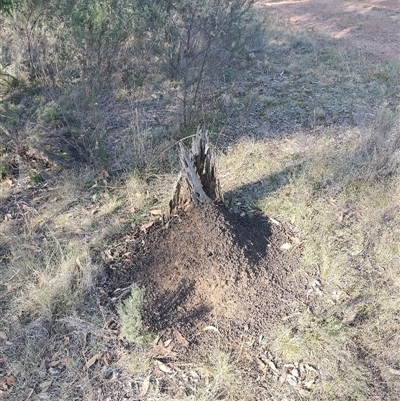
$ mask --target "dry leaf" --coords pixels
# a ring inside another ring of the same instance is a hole
[[[168,347],[170,348],[163,348],[156,354],[152,356],[157,359],[160,358],[176,358],[178,353],[171,350],[172,347]]]
[[[47,380],[49,381],[42,382],[39,386],[42,390],[44,392],[46,392],[51,385],[52,384],[52,380]]]
[[[169,340],[165,341],[164,346],[165,347],[167,348],[171,343],[173,340],[171,339],[167,339]]]
[[[150,356],[154,357],[155,359],[158,355],[159,357],[160,351],[164,348],[161,341],[161,344],[154,345],[149,351]]]
[[[7,381],[7,377],[0,377],[0,389],[4,390],[8,390]]]
[[[106,249],[104,252],[107,257],[110,261],[114,260],[114,258],[112,254],[111,255],[111,251],[110,249]]]
[[[162,216],[163,212],[162,214],[162,210],[158,209],[156,210],[151,210],[150,213],[152,216]]]
[[[172,342],[164,349],[168,352],[167,355],[173,357],[171,356],[176,356],[176,353],[174,352],[172,352],[173,347],[174,349],[175,343]]]
[[[310,365],[306,364],[302,365],[304,366],[306,370],[313,372],[317,374],[318,374],[318,372],[315,368]]]
[[[290,236],[290,240],[291,240],[293,244],[298,245],[302,244],[301,243],[301,240],[300,239],[296,237]]]
[[[337,291],[333,291],[332,294],[332,299],[336,302],[338,302],[346,300],[350,298],[350,296],[345,292],[341,290]]]
[[[297,316],[301,314],[301,312],[295,312],[291,314],[282,318],[282,321],[286,321],[292,319],[292,318]]]
[[[399,375],[400,377],[400,370],[391,368],[387,369],[389,370],[389,372],[395,375]]]
[[[295,368],[295,365],[290,363],[289,364],[285,364],[283,365],[285,369],[286,368]]]
[[[147,394],[150,384],[150,376],[149,376],[145,378],[142,384],[142,390],[140,394],[139,393],[139,397],[143,397]]]
[[[6,376],[0,377],[0,390],[2,390],[7,391],[9,387],[13,386],[16,382],[16,381],[15,377],[11,375],[12,376]]]
[[[327,199],[328,203],[332,206],[335,206],[336,204],[336,200],[334,198],[330,197]]]
[[[149,354],[154,358],[169,357],[176,357],[176,353],[171,351],[173,350],[174,344],[171,344],[172,340],[173,339],[165,341],[165,345],[170,345],[167,347],[165,347],[163,342],[160,338],[160,336],[158,336],[153,343],[153,347],[149,350]]]
[[[54,367],[60,364],[61,363],[63,363],[67,365],[67,363],[66,363],[68,358],[63,358],[61,359],[49,362],[47,366],[50,367]]]
[[[287,381],[289,385],[294,386],[298,385],[297,384],[297,378],[294,376],[290,374],[288,374],[286,380]]]
[[[306,387],[306,388],[311,390],[312,389],[315,387],[315,384],[314,380],[308,380],[310,381],[303,382],[304,387]]]
[[[10,375],[11,376],[6,377],[6,382],[8,386],[13,386],[16,382],[16,378],[14,376]]]
[[[189,343],[178,330],[175,329],[174,331],[174,335],[177,342],[185,347],[189,346]]]
[[[172,351],[174,345],[173,343],[168,346],[170,347],[165,348],[162,343],[161,340],[159,345],[153,346],[153,348],[149,351],[150,355],[154,358],[175,358],[177,355],[177,353]]]
[[[76,259],[76,263],[78,267],[82,270],[83,270],[83,268],[79,258],[79,256],[77,256]]]
[[[208,332],[206,331],[210,331],[217,332],[219,334],[221,334],[218,329],[214,326],[207,326],[203,328],[203,331]]]
[[[108,353],[103,353],[105,354],[101,357],[103,358],[101,358],[105,365],[109,366],[110,362],[110,360],[107,354]]]
[[[293,245],[289,243],[285,243],[279,248],[283,250],[288,250],[292,248],[293,246]]]
[[[272,221],[270,222],[278,226],[282,225],[281,224],[280,222],[275,219],[274,219],[270,217],[269,216],[269,220]]]
[[[0,332],[0,339],[7,341],[5,340],[7,340],[7,336],[5,332],[1,331]]]
[[[142,231],[146,232],[147,229],[151,227],[154,223],[155,222],[150,222],[146,223],[142,225],[141,224],[140,231]]]
[[[347,317],[342,320],[341,323],[345,325],[350,325],[354,322],[358,315],[358,312],[356,312]]]
[[[95,181],[97,184],[97,181],[102,180],[104,180],[109,177],[109,173],[104,169],[103,170],[99,172],[99,174],[95,177]]]
[[[86,363],[85,365],[85,369],[89,369],[98,359],[102,358],[103,354],[102,352],[97,354],[96,354],[89,359]]]
[[[273,373],[275,374],[279,374],[280,373],[274,362],[270,360],[267,361],[268,365]]]
[[[266,364],[259,358],[257,358],[257,364],[259,368],[262,372],[264,374],[266,374],[267,370]]]
[[[169,366],[165,364],[160,361],[156,361],[159,369],[163,372],[168,374],[173,373],[173,369],[169,367]]]
[[[281,375],[280,375],[278,380],[280,384],[282,384],[286,382],[287,376],[287,372],[284,370]]]

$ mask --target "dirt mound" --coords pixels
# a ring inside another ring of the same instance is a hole
[[[257,338],[268,330],[274,322],[294,313],[304,303],[307,283],[298,274],[298,263],[294,254],[279,248],[288,240],[284,229],[280,226],[271,224],[265,216],[257,215],[250,217],[231,213],[224,207],[207,205],[192,209],[184,215],[174,217],[168,228],[152,227],[148,233],[138,232],[125,238],[120,244],[126,244],[117,252],[128,254],[132,261],[108,267],[104,281],[111,296],[117,288],[125,288],[134,282],[146,289],[143,316],[148,329],[160,333],[167,333],[174,329],[178,330],[195,346],[207,326],[212,326],[218,329],[227,344],[239,338]]]

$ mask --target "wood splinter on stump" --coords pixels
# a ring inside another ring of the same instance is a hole
[[[201,129],[198,129],[194,138],[193,137],[191,152],[186,149],[182,143],[180,143],[180,158],[181,170],[174,188],[173,196],[169,203],[169,216],[173,215],[179,210],[186,210],[191,205],[197,206],[203,204],[215,202],[223,202],[223,196],[219,180],[217,177],[218,163],[217,157],[209,144],[208,136],[208,132]]]

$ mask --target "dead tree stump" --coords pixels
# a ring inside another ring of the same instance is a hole
[[[216,155],[209,144],[208,132],[201,129],[198,129],[192,143],[191,151],[189,152],[180,142],[180,158],[181,170],[174,188],[173,196],[169,203],[169,215],[176,213],[179,209],[185,210],[191,205],[197,205],[215,202],[223,202],[223,195],[217,175],[218,167],[218,160]]]

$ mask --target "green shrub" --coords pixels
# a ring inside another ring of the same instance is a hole
[[[17,4],[14,0],[0,0],[0,12],[3,12],[7,14],[12,15],[14,9],[16,8]]]
[[[117,306],[121,321],[121,330],[120,335],[129,341],[135,344],[145,344],[152,340],[152,335],[143,333],[141,311],[143,303],[144,291],[137,286],[134,286],[131,291],[131,296]]]

